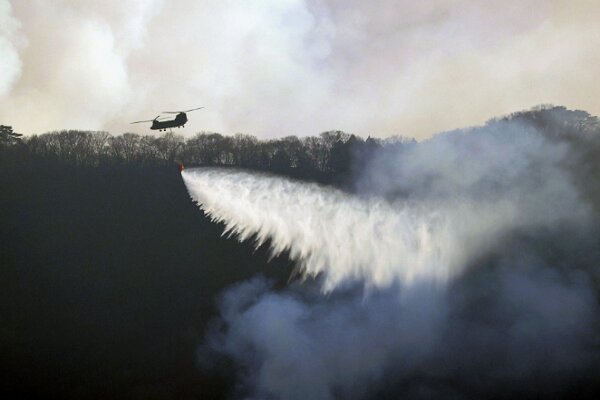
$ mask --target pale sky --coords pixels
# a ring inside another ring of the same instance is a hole
[[[314,135],[334,128],[357,134],[381,137],[397,135],[425,138],[439,131],[480,124],[492,117],[550,102],[600,115],[600,0],[471,0],[424,1],[406,0],[67,0],[0,0],[0,124],[12,125],[18,133],[32,134],[61,129],[107,130],[116,135],[124,132],[151,133],[147,124],[129,125],[131,121],[153,118],[162,111],[207,107],[189,114],[190,122],[177,132],[189,137],[202,130],[230,134],[241,132],[267,138],[291,135]]]

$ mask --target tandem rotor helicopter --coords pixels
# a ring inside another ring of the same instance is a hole
[[[143,123],[148,122],[152,122],[150,129],[153,130],[165,131],[168,129],[179,127],[184,127],[188,119],[186,113],[204,108],[205,107],[200,107],[192,109],[183,111],[172,111],[162,112],[165,114],[176,114],[175,118],[166,120],[160,120],[160,115],[151,120],[136,121],[131,123],[132,124]]]

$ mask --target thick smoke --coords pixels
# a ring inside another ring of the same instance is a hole
[[[225,223],[226,230],[243,240],[253,237],[260,243],[269,238],[275,254],[287,250],[305,276],[317,277],[276,292],[266,280],[256,279],[232,288],[221,297],[221,324],[208,337],[206,346],[233,359],[241,368],[239,394],[263,398],[358,398],[403,395],[409,398],[563,395],[568,388],[589,382],[597,365],[597,298],[594,269],[600,260],[595,230],[597,216],[575,186],[573,173],[578,156],[570,143],[557,138],[549,139],[530,126],[513,122],[439,135],[424,143],[379,152],[358,182],[357,195],[280,178],[230,170],[198,169],[183,173],[189,192],[209,216]]]
[[[2,58],[1,65],[2,67],[0,77],[0,99],[9,92],[12,86],[19,76],[21,68],[21,63],[18,52],[21,42],[16,38],[19,27],[19,23],[12,14],[10,3],[6,0],[0,1],[0,55]]]
[[[586,220],[587,210],[560,165],[568,152],[567,144],[551,144],[533,130],[513,128],[506,133],[489,131],[484,135],[456,134],[438,138],[410,149],[403,154],[388,154],[377,159],[365,178],[371,193],[389,195],[398,192],[408,195],[386,201],[380,196],[366,198],[278,178],[228,170],[202,169],[184,172],[183,176],[191,195],[213,219],[225,222],[226,230],[238,235],[243,241],[256,233],[259,244],[271,237],[275,254],[289,249],[291,257],[298,260],[301,271],[313,276],[323,274],[328,290],[346,281],[358,279],[379,287],[399,282],[409,283],[418,278],[444,280],[453,276],[474,257],[489,249],[509,231],[519,228],[539,228],[582,223]]]
[[[120,133],[127,130],[148,134],[147,125],[129,125],[130,121],[154,118],[159,111],[186,109],[204,105],[208,108],[190,119],[186,134],[207,130],[228,133],[244,132],[267,138],[292,134],[309,135],[336,128],[363,135],[408,134],[423,138],[441,130],[482,123],[487,117],[548,102],[600,113],[598,68],[600,61],[600,2],[587,0],[453,0],[430,2],[403,0],[265,0],[248,2],[243,0],[55,0],[0,0],[0,120],[26,135],[57,129],[99,129]]]

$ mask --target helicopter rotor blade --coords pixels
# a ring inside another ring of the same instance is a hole
[[[189,112],[205,108],[206,107],[199,107],[197,108],[196,108],[184,111],[185,112]]]
[[[149,120],[145,120],[132,122],[129,124],[143,123],[148,122],[152,122],[156,120],[161,116],[159,115],[154,118],[155,119]]]
[[[162,113],[170,114],[174,114],[191,112],[192,111],[201,109],[206,107],[198,107],[200,108],[189,109],[191,110],[175,111],[165,111]]]

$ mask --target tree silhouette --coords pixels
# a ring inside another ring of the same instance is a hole
[[[21,143],[22,139],[21,140],[22,135],[14,132],[11,126],[4,125],[0,125],[0,146],[5,147]]]

